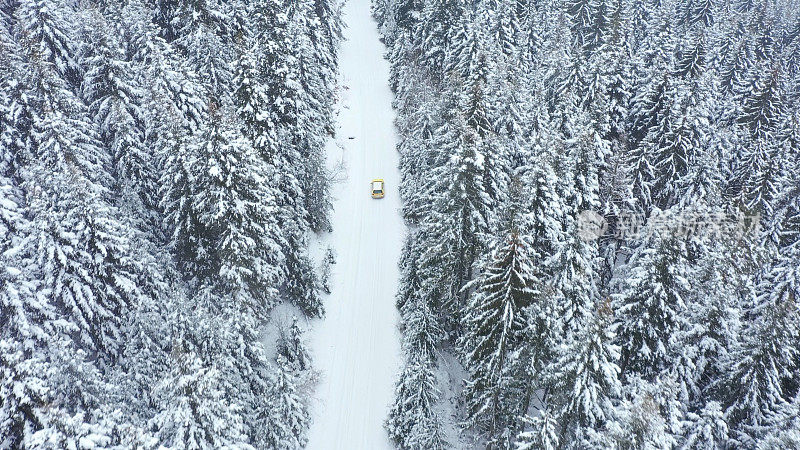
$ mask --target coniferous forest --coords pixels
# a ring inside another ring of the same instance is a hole
[[[800,30],[800,4],[787,0],[376,0],[373,10],[388,48],[400,140],[403,212],[410,230],[405,243],[399,296],[404,358],[386,428],[400,449],[482,448],[503,449],[800,449]]]
[[[260,331],[272,307],[288,301],[311,318],[324,315],[307,245],[308,233],[329,229],[330,203],[323,145],[332,132],[340,23],[338,3],[328,0],[0,0],[0,449],[171,448],[181,449],[224,448],[295,449],[305,445],[309,416],[305,387],[311,369],[298,322],[277,339],[275,355],[267,354]],[[302,188],[313,179],[317,196]]]
[[[380,237],[403,241],[397,298],[398,309],[403,353],[384,427],[397,449],[800,449],[800,2],[792,0],[372,0],[372,11],[387,49],[399,142],[402,212],[408,233]],[[315,237],[331,231],[336,179],[325,150],[336,137],[340,85],[341,2],[333,0],[0,0],[0,449],[299,449],[308,445],[317,374],[307,340],[308,321],[324,318],[334,253],[330,246],[319,265]],[[283,306],[298,314],[276,334],[264,331]]]

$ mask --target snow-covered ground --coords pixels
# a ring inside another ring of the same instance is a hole
[[[330,163],[344,162],[344,179],[333,187],[334,202],[333,233],[323,239],[323,245],[330,244],[336,252],[338,262],[333,267],[331,280],[332,294],[325,299],[326,317],[314,323],[311,333],[311,348],[320,379],[313,401],[313,421],[308,448],[314,450],[377,450],[393,448],[383,426],[393,395],[394,382],[401,363],[400,338],[397,328],[398,316],[394,301],[399,279],[398,262],[405,230],[401,215],[398,189],[399,175],[391,91],[388,86],[389,66],[382,56],[385,50],[370,12],[370,0],[347,0],[344,13],[345,39],[340,55],[342,84],[337,136],[328,148]],[[369,196],[370,180],[383,177],[386,185],[386,197],[376,201]]]

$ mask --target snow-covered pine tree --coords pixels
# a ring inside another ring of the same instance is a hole
[[[532,418],[526,416],[523,420],[525,431],[520,432],[515,443],[517,450],[554,450],[559,448],[558,421],[555,415],[548,410],[541,410],[539,416]]]
[[[662,68],[665,72],[646,75],[651,78],[642,82],[631,99],[629,124],[630,130],[630,146],[627,152],[626,159],[627,170],[633,182],[632,190],[639,210],[646,212],[652,208],[653,200],[653,186],[657,174],[653,154],[650,150],[651,146],[645,141],[649,136],[652,140],[656,135],[654,130],[658,130],[658,125],[665,122],[672,107],[676,93],[675,84],[666,68]]]
[[[707,54],[705,38],[705,34],[695,35],[690,34],[683,42],[676,59],[674,73],[677,76],[689,79],[698,77],[705,72],[707,63]]]
[[[119,351],[119,325],[124,322],[129,307],[137,303],[136,297],[141,294],[135,284],[136,263],[133,259],[126,225],[118,220],[118,210],[107,202],[107,188],[110,183],[108,156],[99,148],[97,137],[86,115],[82,104],[58,79],[46,63],[38,67],[38,88],[28,93],[43,110],[32,118],[29,149],[23,156],[23,163],[19,170],[24,189],[28,192],[31,222],[29,234],[42,291],[52,305],[72,321],[74,337],[87,349],[113,355]],[[49,89],[42,91],[43,84],[49,84]]]
[[[592,0],[570,0],[563,3],[565,11],[569,19],[574,41],[574,47],[588,50],[594,47],[597,43],[598,36],[597,31],[593,26],[593,21],[600,3]]]
[[[390,438],[397,443],[400,448],[414,450],[447,448],[442,427],[442,420],[436,408],[441,395],[434,370],[438,356],[437,349],[444,336],[436,315],[422,298],[417,293],[405,301],[401,307],[403,334],[403,348],[406,355],[403,369],[395,388],[395,399],[390,409],[386,424]]]
[[[740,188],[743,202],[747,207],[766,215],[771,215],[776,191],[776,185],[781,176],[781,168],[783,159],[780,146],[776,145],[775,140],[780,131],[781,121],[785,110],[781,76],[779,71],[766,67],[759,67],[747,81],[748,91],[741,95],[741,112],[736,119],[737,123],[750,133],[743,143],[744,147],[737,162],[734,184]]]
[[[670,76],[670,71],[672,63],[672,54],[675,39],[662,14],[655,14],[650,21],[655,22],[648,25],[655,36],[656,42],[641,51],[633,61],[635,70],[634,89],[629,110],[631,114],[629,120],[631,144],[637,146],[644,140],[649,130],[662,120],[665,113],[671,105],[671,99],[674,95],[674,83]]]
[[[531,257],[543,273],[548,277],[554,276],[554,267],[551,258],[564,246],[565,236],[562,226],[569,211],[559,187],[560,182],[556,167],[558,158],[551,152],[562,143],[553,138],[551,131],[543,129],[533,136],[530,152],[531,156],[518,170],[522,175],[510,185],[509,202],[518,202],[522,204],[518,211],[520,231],[529,237],[533,253]]]
[[[610,432],[611,444],[604,447],[614,446],[617,448],[629,450],[645,448],[650,449],[666,449],[675,447],[677,443],[672,431],[677,428],[679,424],[671,414],[669,408],[671,400],[669,395],[673,387],[668,380],[658,380],[654,382],[648,382],[635,375],[625,378],[622,388],[622,397],[616,408],[615,416],[619,426]]]
[[[0,245],[0,264],[3,268],[0,274],[0,322],[4,324],[0,337],[0,396],[3,400],[0,404],[0,433],[3,437],[3,447],[21,447],[27,435],[41,429],[46,421],[44,408],[48,399],[46,380],[49,366],[42,352],[53,330],[48,324],[55,316],[55,311],[49,303],[35,294],[37,287],[32,277],[30,254],[30,248],[24,244],[21,233],[30,229],[24,214],[24,206],[22,192],[15,182],[15,156],[13,152],[21,147],[14,111],[18,108],[11,100],[6,83],[14,80],[6,71],[0,95],[0,182],[0,235],[5,236]],[[5,66],[7,71],[12,66]]]
[[[235,295],[245,294],[244,302],[252,301],[261,308],[268,308],[274,300],[280,278],[281,251],[282,243],[275,218],[275,194],[268,190],[265,182],[267,175],[263,160],[258,157],[248,142],[238,134],[235,120],[225,107],[213,114],[209,129],[202,134],[203,144],[191,142],[167,160],[163,186],[165,211],[174,231],[171,244],[187,274],[198,280],[218,280],[227,291]]]
[[[175,345],[182,345],[196,354],[203,367],[214,367],[219,373],[215,386],[230,405],[236,405],[236,412],[242,425],[242,432],[246,437],[244,441],[257,448],[269,447],[264,441],[272,428],[281,426],[280,422],[275,422],[275,413],[269,393],[274,389],[277,368],[270,363],[260,339],[260,306],[244,303],[241,298],[231,295],[224,286],[216,286],[212,283],[208,283],[191,292],[191,296],[185,304],[179,306],[184,319],[178,322]]]
[[[435,198],[430,214],[422,224],[420,234],[420,244],[424,249],[420,259],[419,268],[422,295],[438,311],[447,312],[446,317],[447,322],[442,324],[451,333],[457,326],[464,304],[465,294],[461,289],[465,283],[472,279],[473,265],[484,247],[484,234],[488,229],[488,196],[484,190],[483,177],[483,155],[479,152],[480,138],[470,131],[460,114],[453,114],[450,126],[437,129],[449,143],[449,147],[442,148],[437,156],[442,165],[433,170],[431,175],[435,181],[431,192],[441,193]],[[445,154],[445,149],[453,149]]]
[[[654,212],[647,226],[646,235],[626,266],[618,275],[619,286],[615,300],[616,319],[618,324],[618,343],[622,349],[620,362],[623,380],[636,373],[649,381],[655,379],[671,362],[670,343],[679,327],[681,314],[685,307],[685,300],[690,288],[690,265],[685,242],[676,233],[680,218],[673,209],[662,213]]]
[[[757,447],[760,450],[770,450],[786,448],[795,448],[800,446],[800,394],[798,394],[791,403],[787,404],[780,412],[780,417],[776,424],[765,437],[758,442]]]
[[[416,30],[416,42],[420,43],[421,54],[419,60],[420,67],[428,67],[428,73],[435,85],[447,79],[445,71],[446,59],[451,50],[451,44],[460,44],[459,40],[451,40],[451,35],[457,30],[457,26],[465,15],[468,5],[462,0],[432,0],[425,3],[421,13],[420,25]]]
[[[70,88],[75,89],[79,86],[82,72],[76,58],[75,40],[73,34],[75,30],[76,21],[70,21],[69,17],[75,14],[71,4],[50,0],[34,0],[21,2],[13,7],[15,31],[20,38],[20,43],[27,54],[45,64],[51,64],[54,70]]]
[[[440,344],[443,337],[443,332],[435,315],[431,312],[431,308],[418,297],[416,297],[402,309],[403,316],[403,320],[402,324],[405,332],[403,343],[405,348],[409,353],[421,359],[435,362],[437,357],[437,349]]]
[[[81,90],[82,96],[89,108],[89,113],[98,127],[101,139],[118,165],[120,176],[134,182],[146,175],[148,162],[141,147],[144,139],[143,125],[141,114],[141,100],[142,92],[133,78],[134,73],[124,55],[122,45],[115,31],[102,15],[96,11],[90,18],[88,26],[92,41],[82,56],[86,71]]]
[[[447,140],[448,133],[434,133],[439,126],[436,117],[439,111],[433,110],[434,106],[429,86],[424,86],[412,95],[407,96],[406,105],[402,109],[408,108],[407,119],[398,122],[398,126],[403,130],[398,148],[400,154],[401,176],[400,192],[403,199],[403,214],[406,220],[416,224],[429,213],[430,206],[429,197],[432,193],[431,179],[427,176],[435,166],[434,156],[438,154],[439,145],[453,145],[453,142]],[[443,148],[443,154],[447,154],[452,148]],[[440,126],[450,126],[446,122]],[[412,79],[406,82],[413,83]]]
[[[0,322],[6,324],[0,336],[14,339],[29,350],[46,341],[49,333],[43,328],[44,322],[54,317],[53,307],[41,298],[34,295],[37,288],[32,269],[31,248],[26,242],[25,233],[30,231],[29,219],[26,215],[27,206],[24,192],[19,184],[19,162],[26,145],[24,117],[23,108],[15,97],[21,93],[14,88],[18,80],[10,62],[19,63],[12,51],[13,41],[0,28],[0,43],[6,51],[0,54],[1,76],[0,91],[0,234],[4,237],[0,243],[0,266],[4,267],[0,275]]]
[[[666,100],[669,104],[657,122],[651,127],[642,144],[653,165],[654,177],[650,190],[651,199],[655,207],[666,209],[675,204],[680,196],[677,188],[692,166],[697,153],[707,146],[704,137],[709,135],[710,121],[710,113],[702,97],[706,93],[694,91],[686,83],[674,82],[675,91],[673,96]]]
[[[139,85],[133,65],[128,61],[114,25],[96,11],[87,21],[88,33],[91,37],[91,42],[82,56],[86,72],[81,86],[82,96],[89,108],[89,114],[97,128],[102,145],[111,157],[115,197],[122,199],[121,206],[133,209],[139,220],[146,220],[144,228],[157,228],[159,217],[154,212],[158,205],[157,184],[158,176],[156,154],[146,146],[145,116],[143,112],[143,91]]]
[[[278,353],[282,359],[282,366],[283,370],[290,370],[295,373],[300,372],[306,372],[311,370],[311,357],[307,348],[303,340],[303,331],[297,318],[293,316],[291,325],[286,335],[282,336],[278,344]]]
[[[573,96],[568,102],[572,105],[568,119],[563,151],[559,158],[566,176],[559,181],[559,197],[563,198],[563,222],[564,238],[563,243],[552,256],[554,270],[553,287],[558,297],[559,332],[566,333],[567,329],[580,327],[583,320],[581,314],[591,310],[599,300],[598,272],[599,252],[597,238],[590,229],[587,234],[584,229],[601,209],[599,202],[599,181],[598,174],[608,148],[588,122],[586,114],[579,109]]]
[[[171,42],[185,57],[185,61],[194,72],[202,75],[201,79],[205,92],[217,101],[222,101],[233,89],[231,63],[234,58],[232,40],[236,34],[241,32],[231,4],[214,0],[206,0],[199,2],[180,2],[170,26],[174,28],[175,40]]]
[[[397,294],[396,305],[399,311],[403,311],[406,303],[413,299],[418,295],[421,284],[418,261],[423,250],[418,244],[418,237],[416,233],[409,233],[406,238],[404,244],[400,262],[400,286]]]
[[[440,393],[437,387],[437,382],[432,361],[412,357],[405,364],[398,383],[395,389],[395,401],[390,410],[386,426],[390,437],[402,450],[421,450],[425,449],[438,450],[448,448],[443,432],[440,417],[434,408],[439,399]]]
[[[259,448],[268,448],[292,450],[298,450],[304,448],[307,443],[306,433],[311,419],[308,409],[297,388],[297,379],[289,362],[284,360],[283,356],[279,355],[277,360],[278,368],[274,378],[271,391],[267,394],[269,411],[267,421],[260,430],[261,434],[255,440]]]
[[[191,449],[207,449],[229,447],[249,448],[244,431],[245,427],[240,412],[241,406],[231,403],[218,384],[222,375],[217,367],[205,364],[195,353],[179,344],[173,349],[173,370],[155,387],[156,400],[159,404],[159,413],[151,420],[151,425],[157,432],[157,444],[169,447]]]
[[[531,257],[532,250],[524,237],[515,229],[505,231],[508,235],[505,242],[498,242],[497,247],[482,265],[479,276],[463,288],[473,292],[463,314],[463,334],[458,346],[466,361],[465,365],[471,376],[464,390],[468,422],[487,436],[490,441],[498,440],[505,436],[515,436],[518,430],[517,417],[525,413],[530,393],[525,381],[528,362],[522,356],[531,306],[536,301],[541,282]]]
[[[605,300],[597,305],[594,311],[588,311],[580,315],[584,318],[577,331],[569,331],[565,341],[557,351],[557,356],[547,377],[552,383],[555,391],[551,401],[559,405],[558,416],[561,431],[559,441],[564,443],[564,448],[586,448],[596,444],[600,433],[614,428],[614,401],[620,396],[621,386],[619,378],[620,371],[617,362],[620,355],[620,348],[615,343],[615,325],[610,300]]]
[[[719,385],[727,377],[722,362],[726,360],[740,333],[740,305],[742,292],[748,292],[742,280],[744,272],[743,254],[747,254],[746,246],[751,244],[748,240],[735,238],[735,228],[722,210],[701,202],[685,207],[684,212],[694,215],[696,221],[718,229],[700,229],[688,244],[697,257],[696,266],[690,270],[692,289],[685,298],[686,308],[681,314],[680,327],[671,342],[672,364],[668,371],[675,384],[674,391],[680,404],[682,415],[679,442],[682,447],[722,448],[726,444],[728,428],[722,417],[719,401]],[[729,236],[724,243],[717,242],[718,236]]]
[[[796,300],[800,295],[800,271],[797,264],[799,252],[796,245],[781,250],[758,287],[756,297],[744,313],[748,322],[743,328],[742,336],[723,363],[726,371],[723,390],[723,407],[734,445],[753,446],[778,424],[773,422],[777,414],[796,392],[790,391],[798,386],[796,370],[800,338],[800,310]]]
[[[477,135],[476,146],[483,158],[482,169],[482,178],[483,188],[490,200],[488,206],[490,210],[496,209],[498,204],[502,202],[508,189],[510,170],[510,164],[508,152],[504,145],[496,145],[495,142],[502,142],[498,137],[494,125],[490,120],[490,112],[492,104],[496,102],[492,93],[488,88],[489,82],[488,75],[489,71],[495,71],[493,58],[489,56],[489,52],[484,50],[480,42],[483,38],[481,31],[476,31],[478,21],[472,24],[472,31],[478,35],[474,39],[479,41],[474,52],[461,56],[466,59],[463,63],[464,68],[462,72],[468,89],[461,99],[461,106],[467,127]]]
[[[275,190],[278,209],[276,216],[284,245],[283,290],[307,315],[321,316],[324,311],[317,291],[318,285],[312,264],[307,254],[306,229],[309,225],[304,191],[301,187],[303,163],[297,138],[298,104],[302,83],[298,78],[297,57],[290,32],[291,24],[286,5],[274,0],[263,0],[252,5],[255,31],[247,51],[253,51],[252,55],[240,55],[236,78],[236,107],[244,123],[244,133],[252,142],[252,146],[268,166],[267,172],[271,187]]]
[[[324,148],[327,138],[333,134],[333,112],[334,86],[337,70],[334,61],[338,40],[336,20],[330,16],[329,6],[325,0],[307,0],[298,3],[293,10],[290,30],[295,39],[292,44],[297,50],[296,76],[301,86],[295,103],[298,116],[294,133],[296,146],[300,149],[300,157],[303,162],[303,169],[299,173],[299,179],[302,185],[315,185],[316,195],[305,195],[306,220],[312,231],[330,231],[331,225],[328,215],[332,207],[329,192],[329,175],[325,166]]]
[[[31,348],[25,349],[18,337],[4,337],[0,341],[0,392],[4,401],[0,404],[0,432],[3,435],[3,448],[22,448],[26,440],[34,433],[43,429],[48,421],[46,408],[50,400],[48,377],[52,375],[52,369],[45,359],[44,353],[31,354]]]
[[[715,401],[710,401],[697,413],[691,413],[687,414],[688,424],[683,425],[688,428],[684,431],[684,439],[681,443],[679,448],[684,449],[719,450],[724,449],[728,438],[728,426],[719,403]]]

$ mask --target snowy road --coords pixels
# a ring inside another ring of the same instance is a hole
[[[347,180],[334,186],[333,234],[328,239],[338,255],[331,279],[332,293],[326,300],[326,317],[314,325],[311,335],[311,345],[316,367],[321,373],[313,408],[313,421],[308,448],[314,450],[377,450],[393,448],[383,426],[393,395],[394,381],[400,365],[400,338],[397,328],[398,315],[395,304],[399,276],[398,263],[405,230],[401,216],[398,189],[399,175],[391,91],[388,86],[389,69],[375,23],[370,14],[370,0],[347,0],[344,12],[345,40],[340,55],[342,86],[336,145],[330,144],[328,158],[332,161],[344,160]],[[379,200],[370,199],[369,184],[372,178],[384,178],[386,185],[386,198]]]

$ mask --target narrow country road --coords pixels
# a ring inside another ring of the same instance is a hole
[[[334,186],[333,232],[329,241],[337,253],[337,263],[333,268],[331,283],[332,293],[326,300],[326,317],[314,325],[311,335],[311,345],[316,368],[320,371],[320,381],[314,398],[313,417],[308,448],[314,450],[377,450],[393,448],[383,426],[393,395],[393,389],[401,358],[395,299],[399,278],[398,262],[405,230],[400,211],[398,184],[400,179],[391,92],[388,86],[389,64],[384,58],[385,46],[380,42],[376,24],[370,14],[370,0],[347,0],[344,11],[345,39],[340,53],[341,97],[336,143],[329,146],[329,161],[344,160],[347,180]],[[373,178],[384,178],[386,185],[386,197],[377,201],[370,197],[369,184]]]

